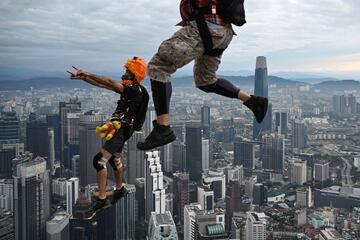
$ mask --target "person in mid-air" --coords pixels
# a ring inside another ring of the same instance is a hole
[[[178,69],[195,60],[194,69],[194,78],[196,87],[205,92],[212,92],[226,97],[240,99],[254,114],[258,123],[262,122],[266,114],[268,105],[268,99],[263,97],[250,95],[244,91],[239,89],[226,79],[218,78],[216,72],[220,64],[222,53],[229,45],[233,37],[234,33],[231,23],[224,20],[224,13],[221,17],[217,12],[217,9],[227,12],[235,11],[239,8],[230,8],[227,6],[220,6],[221,1],[211,0],[181,0],[180,9],[182,20],[178,25],[183,26],[170,38],[162,42],[157,52],[148,64],[148,76],[150,77],[153,100],[157,117],[153,122],[153,130],[144,141],[138,142],[137,147],[141,150],[149,150],[169,143],[175,140],[175,135],[170,127],[169,110],[172,88],[170,80],[172,74]],[[231,1],[238,5],[241,1]],[[246,23],[244,14],[244,20],[240,25]]]
[[[144,121],[148,104],[149,97],[147,91],[141,84],[146,75],[146,71],[147,67],[143,59],[136,57],[129,59],[124,66],[125,72],[120,83],[106,77],[96,75],[91,73],[74,67],[76,74],[68,71],[71,75],[70,78],[76,80],[83,80],[93,85],[114,91],[120,94],[120,100],[118,100],[116,109],[112,116],[110,121],[102,126],[97,128],[96,131],[101,137],[107,139],[99,153],[94,156],[93,161],[93,165],[97,172],[99,193],[98,198],[92,209],[94,212],[103,208],[109,207],[121,198],[127,195],[128,191],[124,186],[122,181],[123,177],[124,166],[122,152],[124,144],[132,135],[135,130],[140,130]],[[107,165],[108,161],[114,171],[115,179],[116,184],[111,203],[107,198],[106,194],[107,176]]]

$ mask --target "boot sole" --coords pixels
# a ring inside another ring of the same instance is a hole
[[[162,146],[168,144],[172,142],[176,139],[176,137],[172,132],[172,134],[165,137],[160,141],[156,144],[151,145],[146,147],[142,146],[141,147],[141,143],[138,143],[137,146],[138,149],[144,151],[154,149],[154,148]]]

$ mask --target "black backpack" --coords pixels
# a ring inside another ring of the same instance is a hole
[[[145,121],[147,111],[148,107],[149,99],[149,95],[145,87],[141,85],[139,85],[141,89],[143,95],[143,99],[134,117],[133,127],[135,131],[141,131],[143,124]]]
[[[218,56],[222,54],[226,48],[222,49],[214,49],[211,34],[204,18],[204,14],[212,14],[212,6],[198,7],[198,0],[190,0],[190,5],[191,3],[193,10],[194,8],[194,13],[191,19],[196,21],[201,38],[203,42],[205,51],[205,55],[212,56]],[[246,22],[245,17],[244,0],[219,0],[219,2],[216,6],[216,11],[221,17],[224,21],[240,26],[244,25]]]

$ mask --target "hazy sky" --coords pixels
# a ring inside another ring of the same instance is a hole
[[[125,59],[137,55],[142,56],[148,61],[155,52],[161,42],[169,37],[179,28],[174,25],[180,20],[178,8],[179,0],[111,0],[50,0],[46,1],[32,0],[0,0],[0,66],[14,66],[41,69],[52,71],[62,71],[73,64],[94,71],[118,71]],[[248,24],[240,28],[234,28],[238,34],[224,54],[221,69],[235,71],[254,68],[256,55],[267,55],[270,72],[284,71],[335,72],[360,74],[360,0],[245,0]]]

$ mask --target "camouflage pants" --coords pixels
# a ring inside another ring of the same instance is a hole
[[[158,51],[151,60],[148,65],[148,75],[153,80],[163,82],[165,83],[170,81],[171,74],[173,74],[178,69],[195,60],[194,70],[194,78],[196,86],[206,86],[214,83],[217,81],[216,72],[221,61],[221,56],[216,56],[218,57],[204,55],[204,48],[198,29],[192,26],[185,26],[179,30],[170,38],[162,43],[159,48]],[[230,43],[233,36],[233,32],[231,27],[224,27],[222,28],[211,28],[210,30],[213,40],[213,44],[214,48],[226,48]]]

